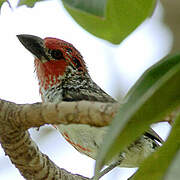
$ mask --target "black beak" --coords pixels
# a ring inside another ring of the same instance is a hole
[[[42,58],[43,57],[47,59],[48,61],[49,59],[46,54],[45,51],[44,47],[44,43],[43,39],[42,39],[39,37],[31,35],[23,34],[19,35],[17,35],[17,36],[19,40],[24,46],[27,49],[35,56],[39,59],[41,60]]]

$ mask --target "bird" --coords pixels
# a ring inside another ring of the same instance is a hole
[[[82,55],[72,44],[60,39],[51,37],[47,37],[43,39],[37,36],[25,34],[16,35],[24,47],[33,54],[34,58],[35,71],[37,76],[41,98],[43,103],[51,102],[52,103],[59,103],[63,101],[71,102],[78,101],[86,101],[110,103],[117,103],[117,101],[100,88],[92,79],[88,71],[88,69]],[[65,139],[78,151],[96,160],[98,150],[103,142],[103,138],[108,130],[108,126],[102,127],[94,127],[89,125],[79,124],[71,124],[67,125],[61,124],[55,126]],[[159,147],[164,142],[161,138],[153,129],[149,128],[148,130],[121,152],[112,161],[119,161],[118,167],[128,167],[126,168],[138,167],[142,161]]]

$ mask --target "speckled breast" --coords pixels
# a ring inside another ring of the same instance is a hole
[[[76,149],[80,152],[87,155],[92,158],[96,160],[97,153],[99,148],[102,143],[103,139],[104,136],[107,131],[108,127],[102,127],[100,128],[94,127],[87,125],[82,125],[72,124],[70,125],[59,125],[55,127],[61,132],[61,133],[66,140]],[[132,168],[134,167],[138,167],[141,162],[148,156],[153,152],[154,152],[156,148],[154,148],[154,141],[143,134],[142,136],[133,143],[128,146],[123,152],[118,154],[114,159],[114,161],[121,161],[120,167],[124,167]]]

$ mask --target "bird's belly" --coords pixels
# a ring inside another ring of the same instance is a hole
[[[102,143],[103,139],[108,127],[94,127],[87,125],[83,125],[71,124],[69,125],[60,125],[56,126],[61,133],[68,142],[75,148],[80,152],[87,155],[92,158],[95,159],[99,148]],[[127,147],[123,152],[118,154],[114,159],[114,161],[121,160],[121,162],[120,166],[123,167],[138,167],[141,162],[156,149],[153,148],[153,140],[143,135],[136,141]]]
[[[100,145],[102,142],[104,135],[106,132],[107,127],[102,127],[100,128],[94,127],[87,125],[82,125],[72,124],[70,125],[60,125],[56,126],[66,140],[75,148],[80,152],[87,155],[92,158],[95,159],[96,159],[96,155]]]

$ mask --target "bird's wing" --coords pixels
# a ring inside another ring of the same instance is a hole
[[[150,128],[143,134],[154,140],[156,140],[161,143],[164,143],[164,140],[151,128]]]

